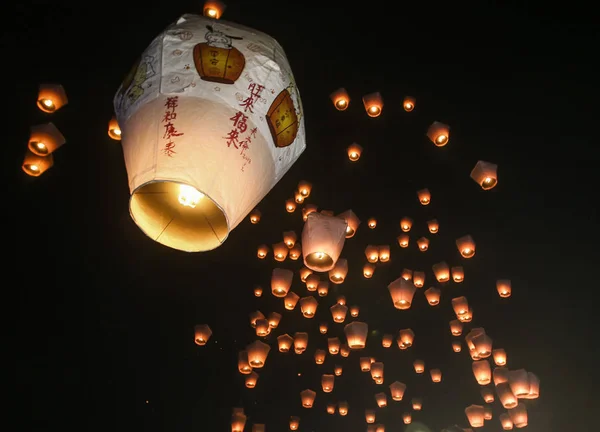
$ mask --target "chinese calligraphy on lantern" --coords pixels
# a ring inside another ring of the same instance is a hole
[[[175,149],[176,145],[175,139],[180,136],[184,135],[184,133],[177,130],[176,123],[177,114],[176,109],[178,106],[178,95],[173,97],[168,97],[164,105],[165,106],[165,110],[162,121],[164,129],[163,138],[165,142],[164,146],[162,150],[165,155],[171,158],[176,153]]]
[[[257,83],[251,82],[248,87],[248,90],[250,90],[250,95],[244,99],[240,105],[244,107],[244,112],[248,112],[253,113],[253,108],[256,101],[261,98],[261,94],[265,87],[262,85]]]

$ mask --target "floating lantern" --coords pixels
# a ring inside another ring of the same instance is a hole
[[[326,323],[321,323],[319,327],[319,330],[321,334],[326,334],[328,329],[328,324]]]
[[[281,320],[282,316],[282,315],[276,312],[271,312],[268,316],[267,320],[270,328],[273,329],[277,328]]]
[[[365,249],[365,255],[369,263],[374,263],[378,261],[379,259],[379,249],[377,246],[371,245],[367,245]]]
[[[340,347],[340,341],[338,337],[334,337],[332,338],[328,338],[328,350],[331,355],[336,355],[339,353]]]
[[[340,257],[337,261],[333,269],[329,270],[329,280],[335,284],[339,284],[343,283],[347,275],[348,269],[348,263],[346,259]]]
[[[460,336],[462,333],[463,329],[463,325],[461,321],[457,320],[453,320],[449,322],[450,326],[450,330],[452,335],[455,336]]]
[[[349,308],[350,312],[351,317],[355,318],[358,317],[360,308],[356,305],[352,306]]]
[[[371,368],[370,370],[372,379],[377,383],[375,384],[381,384],[383,383],[384,371],[384,363],[382,362],[378,362],[373,359],[371,359]]]
[[[348,310],[347,306],[337,303],[336,304],[330,307],[330,309],[332,316],[333,321],[337,323],[341,323],[345,321],[346,315]]]
[[[306,284],[307,290],[312,292],[317,291],[319,283],[320,283],[320,277],[316,274],[310,274],[306,279]]]
[[[292,260],[298,260],[302,254],[301,244],[299,243],[295,243],[293,247],[290,249],[288,257]]]
[[[212,335],[212,331],[208,325],[204,324],[200,325],[196,325],[194,329],[195,336],[194,337],[194,342],[200,346],[204,346],[208,341]]]
[[[449,140],[449,126],[445,124],[435,121],[430,126],[428,129],[427,134],[428,137],[436,146],[441,147],[445,146]]]
[[[284,232],[283,233],[283,240],[286,245],[288,249],[292,249],[295,245],[297,240],[297,236],[295,232],[293,231],[286,231]]]
[[[293,213],[296,209],[296,203],[293,199],[289,199],[285,201],[285,208],[288,213]]]
[[[308,333],[304,332],[296,332],[294,335],[294,350],[296,354],[301,354],[306,350],[308,343]]]
[[[500,422],[503,429],[504,430],[512,430],[514,425],[508,413],[501,413],[499,417]]]
[[[309,297],[304,297],[299,300],[301,311],[305,318],[312,318],[315,316],[317,307],[319,302],[312,296],[307,296]]]
[[[377,220],[374,218],[370,218],[367,222],[367,224],[370,229],[372,229],[376,228],[377,224]]]
[[[425,362],[422,360],[421,360],[418,359],[413,362],[413,366],[415,370],[416,373],[419,374],[424,373],[425,369]]]
[[[499,384],[504,382],[508,382],[508,369],[505,367],[495,367],[493,371],[493,380],[495,387]]]
[[[255,208],[250,214],[250,222],[253,224],[257,224],[259,223],[261,218],[261,211]]]
[[[300,421],[300,418],[296,416],[291,416],[289,422],[289,426],[290,430],[298,430]]]
[[[383,100],[381,94],[378,92],[373,92],[362,97],[363,101],[364,107],[369,117],[377,117],[381,114],[383,107]]]
[[[225,9],[225,4],[218,0],[207,0],[204,4],[203,13],[205,17],[216,19],[220,19]]]
[[[472,363],[472,370],[476,380],[480,386],[486,385],[490,383],[492,374],[491,368],[489,362],[486,360],[477,360]]]
[[[307,268],[308,267],[302,267],[299,271],[299,273],[301,281],[306,283],[307,278],[314,272],[312,270]]]
[[[399,278],[394,281],[387,286],[389,291],[395,308],[402,310],[410,309],[412,302],[416,289],[414,284],[410,283],[403,278]]]
[[[273,254],[275,261],[282,262],[286,259],[289,253],[289,249],[285,242],[281,242],[272,245],[273,253]]]
[[[508,410],[508,413],[513,423],[516,428],[525,428],[528,424],[528,415],[525,403],[519,403],[513,408]]]
[[[246,347],[246,350],[248,354],[248,362],[252,368],[261,368],[264,366],[267,357],[270,350],[271,349],[269,345],[258,340],[253,342]]]
[[[370,263],[366,263],[363,267],[363,276],[368,279],[372,277],[374,273],[375,269],[375,265],[374,265]]]
[[[382,337],[382,347],[386,348],[390,348],[392,344],[393,340],[393,336],[390,334],[384,334]]]
[[[413,224],[413,220],[411,218],[407,217],[403,217],[400,222],[400,227],[403,232],[409,232]]]
[[[365,412],[365,420],[367,424],[372,424],[374,423],[376,419],[376,415],[375,410],[371,409],[366,409]]]
[[[425,278],[425,272],[421,271],[414,271],[413,276],[413,283],[417,288],[421,288],[424,286]]]
[[[496,393],[502,405],[506,409],[510,409],[516,407],[518,403],[518,398],[514,394],[511,389],[510,385],[508,381],[504,382],[500,382],[495,385],[496,389]]]
[[[418,191],[417,190],[417,195],[420,203],[425,206],[426,205],[428,205],[431,201],[431,195],[430,191],[426,188]]]
[[[321,383],[323,392],[328,393],[332,392],[334,387],[335,376],[332,374],[323,374],[322,376]]]
[[[401,276],[404,280],[408,281],[412,280],[413,275],[413,271],[405,268],[402,272],[401,275]]]
[[[359,361],[360,367],[362,372],[367,372],[371,370],[371,364],[374,362],[372,362],[370,357],[360,357]]]
[[[482,397],[486,403],[493,403],[495,399],[493,390],[491,388],[487,387],[482,387],[481,389],[481,393]]]
[[[451,268],[451,270],[452,278],[455,283],[460,283],[464,281],[464,270],[462,266],[455,266]]]
[[[342,344],[340,348],[340,355],[343,357],[348,357],[350,353],[350,347],[346,344]]]
[[[397,343],[400,349],[406,349],[412,346],[414,341],[415,334],[412,329],[403,329],[399,331],[399,334],[397,339]]]
[[[452,307],[457,317],[459,317],[462,315],[466,314],[468,311],[468,302],[466,298],[467,297],[461,296],[459,297],[453,298],[451,302],[452,303]]]
[[[349,402],[344,401],[340,401],[338,404],[338,411],[341,417],[342,416],[346,416],[348,413],[348,408],[349,410],[348,403]]]
[[[409,96],[405,96],[403,102],[403,107],[406,112],[410,112],[413,111],[415,106],[416,100],[414,97]]]
[[[309,268],[315,271],[323,272],[333,269],[340,255],[344,245],[347,225],[346,221],[342,218],[327,216],[316,213],[311,213],[308,217],[302,232],[302,237],[304,264]]]
[[[307,389],[300,392],[302,407],[305,408],[312,408],[315,400],[316,394],[313,390]]]
[[[231,431],[234,432],[243,432],[244,430],[247,418],[244,414],[240,412],[237,412],[232,415],[231,426]]]
[[[483,427],[484,423],[484,410],[483,406],[479,405],[471,405],[464,410],[470,425],[475,428]]]
[[[39,88],[37,103],[39,109],[47,113],[53,113],[68,103],[66,93],[62,85],[58,84],[41,84]]]
[[[30,137],[28,143],[28,149],[37,156],[47,156],[55,151],[65,143],[66,141],[64,137],[58,129],[53,123],[48,123],[44,124],[41,124],[31,127]]]
[[[366,342],[368,331],[368,324],[361,322],[355,321],[348,324],[344,327],[344,331],[346,336],[348,345],[350,349],[362,349],[366,346]]]
[[[291,347],[294,342],[294,339],[288,334],[284,334],[277,337],[279,351],[285,353],[289,352],[289,351]]]
[[[295,309],[300,297],[295,293],[291,291],[290,291],[285,295],[284,300],[284,306],[286,310],[291,310]],[[275,295],[276,297],[280,297],[280,295]]]
[[[433,234],[435,234],[439,232],[439,223],[436,219],[432,219],[427,222],[429,232]]]
[[[387,245],[382,245],[378,247],[378,258],[380,262],[388,262],[390,258],[390,247]]]
[[[350,161],[354,162],[359,160],[361,156],[363,148],[359,145],[356,143],[352,143],[347,149],[347,154]]]
[[[511,296],[512,290],[511,285],[511,281],[506,279],[502,279],[504,280],[497,280],[496,285],[497,291],[500,297],[505,298],[507,298]]]
[[[505,366],[507,362],[507,355],[504,349],[494,349],[492,352],[493,359],[495,364],[498,366]]]
[[[24,158],[22,165],[22,170],[28,175],[34,177],[38,177],[52,167],[54,163],[53,154],[49,154],[46,156],[39,156],[27,149]]]
[[[466,235],[456,240],[456,244],[459,251],[462,257],[467,258],[472,258],[475,254],[475,243],[470,235]]]
[[[343,371],[343,369],[341,365],[335,365],[334,370],[334,375],[337,376],[341,376]]]
[[[293,271],[286,269],[276,268],[272,270],[271,284],[271,288],[272,294],[276,297],[282,298],[286,296],[291,286],[293,278]]]
[[[300,204],[301,204],[304,202],[305,198],[299,191],[296,191],[294,195],[294,199],[295,203]]]
[[[453,341],[452,344],[452,348],[455,353],[457,353],[461,352],[462,349],[460,341]]]
[[[269,249],[267,245],[263,244],[264,245],[260,245],[257,249],[257,257],[260,259],[265,259],[268,254]]]
[[[255,297],[261,297],[263,292],[263,291],[262,287],[258,286],[257,285],[254,289],[254,293]]]
[[[411,413],[405,412],[407,413],[403,413],[403,416],[402,416],[404,424],[410,424],[412,421],[412,417]]]
[[[245,386],[248,388],[255,388],[259,376],[256,372],[252,371],[250,374],[246,375],[245,382]]]
[[[376,394],[375,395],[375,399],[377,404],[379,408],[382,408],[387,406],[387,396],[385,393],[381,392]]]
[[[493,417],[492,407],[490,405],[486,405],[482,408],[484,408],[484,420],[491,420]]]
[[[391,397],[394,401],[402,401],[404,394],[406,390],[406,386],[404,383],[397,381],[389,385]]]
[[[346,238],[350,238],[354,236],[361,222],[360,220],[352,210],[347,210],[344,212],[339,214],[338,217],[342,218],[346,221],[347,225],[346,232]]]
[[[418,411],[419,411],[422,409],[422,405],[423,403],[421,398],[414,397],[411,401],[413,410]]]
[[[121,140],[122,133],[116,117],[113,116],[110,120],[108,124],[108,135],[111,139],[119,141]]]
[[[429,306],[435,306],[439,304],[441,295],[441,290],[438,289],[434,287],[429,287],[424,293],[428,302]]]
[[[344,111],[349,107],[350,98],[345,88],[340,88],[330,94],[330,97],[335,107],[339,111]]]
[[[154,241],[178,250],[196,252],[215,249],[225,241],[231,232],[289,169],[305,149],[305,130],[299,94],[288,62],[278,42],[263,33],[232,23],[223,23],[204,16],[187,14],[181,17],[151,43],[119,88],[114,99],[115,114],[123,133],[123,150],[131,195],[129,206],[131,216],[140,229]],[[250,67],[254,76],[264,77],[262,81],[249,81],[247,73]],[[279,73],[271,73],[276,67]]]
[[[450,278],[450,270],[448,264],[443,261],[441,262],[433,265],[432,268],[434,274],[437,280],[441,283],[448,282]]]
[[[267,319],[261,318],[263,319],[258,319],[255,321],[255,325],[256,335],[260,337],[264,337],[270,334],[270,328],[269,323]]]
[[[483,161],[478,161],[475,166],[471,172],[470,177],[476,182],[480,185],[483,190],[488,190],[494,188],[497,184],[497,165],[495,164]]]
[[[306,198],[309,197],[312,190],[312,184],[305,180],[303,180],[299,182],[298,187],[298,191],[302,196]]]
[[[522,398],[529,395],[529,377],[527,371],[524,369],[519,369],[517,370],[509,370],[508,375],[508,382],[510,386],[512,393],[518,398]]]
[[[406,234],[402,234],[397,237],[397,239],[398,243],[401,248],[405,248],[408,247],[409,243],[409,236]]]
[[[534,374],[532,372],[528,372],[529,393],[525,396],[521,396],[521,398],[526,399],[535,399],[539,397],[540,381],[538,377]]]
[[[421,238],[417,240],[417,244],[420,251],[423,252],[427,251],[429,246],[429,241],[427,238],[423,237],[421,237]]]
[[[442,373],[440,369],[432,369],[430,370],[430,374],[432,381],[432,382],[437,383],[441,382],[442,378]]]
[[[238,368],[239,372],[246,375],[246,374],[250,374],[252,372],[252,368],[249,362],[248,356],[248,352],[245,350],[238,352]]]
[[[326,410],[328,414],[335,414],[336,409],[336,405],[333,403],[331,403],[327,405]]]
[[[319,281],[317,288],[318,295],[322,297],[327,296],[329,288],[329,283],[326,281]]]

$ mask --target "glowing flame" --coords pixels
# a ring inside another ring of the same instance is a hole
[[[178,198],[181,205],[193,208],[195,208],[198,203],[205,195],[199,191],[191,186],[182,184],[180,187],[179,197]]]

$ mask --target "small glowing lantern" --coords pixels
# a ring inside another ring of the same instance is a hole
[[[208,341],[212,335],[212,331],[208,325],[204,324],[200,325],[196,325],[194,329],[195,336],[194,337],[194,342],[200,346],[204,346]]]
[[[328,329],[328,327],[327,323],[321,323],[319,327],[319,330],[321,334],[326,334]]]
[[[344,295],[339,295],[336,300],[337,303],[341,305],[346,305],[346,299]]]
[[[350,161],[354,162],[359,160],[361,156],[363,148],[358,144],[356,143],[352,143],[347,149],[347,154]]]
[[[263,244],[257,247],[257,257],[260,259],[264,259],[268,255],[269,249],[267,245]]]
[[[442,373],[440,369],[431,369],[430,372],[432,382],[437,383],[441,382],[442,378]]]
[[[410,283],[403,278],[399,278],[394,281],[387,286],[389,291],[395,308],[402,310],[410,309],[412,302],[416,289],[414,284]]]
[[[382,408],[387,406],[387,396],[385,393],[381,392],[376,394],[375,395],[375,399],[377,404],[379,408]]]
[[[225,4],[218,0],[207,0],[204,4],[203,15],[209,18],[220,19],[223,13],[225,8]]]
[[[486,385],[490,383],[492,374],[491,368],[489,362],[486,360],[477,360],[472,363],[472,370],[476,380],[480,386]]]
[[[384,334],[382,337],[382,347],[386,348],[390,348],[392,344],[393,340],[393,336],[390,334]]]
[[[283,240],[286,245],[288,249],[292,249],[295,245],[297,240],[297,236],[295,232],[293,231],[285,231],[283,234]]]
[[[501,383],[508,382],[508,369],[505,367],[495,367],[493,371],[493,377],[494,385],[496,386]]]
[[[406,234],[402,234],[397,237],[397,239],[398,243],[401,248],[407,248],[409,244],[409,236]]]
[[[278,268],[274,268],[272,272],[271,284],[271,288],[272,294],[276,297],[285,298],[291,286],[293,278],[293,273],[291,270]]]
[[[450,330],[452,335],[455,336],[460,336],[462,333],[463,329],[463,325],[461,321],[457,320],[453,320],[451,321],[450,322]]]
[[[355,321],[344,326],[344,330],[349,348],[352,349],[362,349],[366,346],[366,342],[368,331],[368,324],[361,322]]]
[[[465,314],[458,317],[459,320],[464,323],[467,322],[471,322],[473,317],[473,312],[470,306],[468,310]]]
[[[417,195],[420,203],[425,206],[426,205],[428,205],[431,201],[431,195],[430,191],[426,188],[417,191]]]
[[[108,135],[111,139],[116,140],[120,142],[122,133],[115,116],[113,116],[110,120],[108,124]]]
[[[25,155],[22,166],[22,170],[28,175],[34,177],[38,177],[52,167],[54,163],[53,156],[51,153],[46,156],[39,156],[27,149]]]
[[[374,423],[376,419],[376,415],[375,410],[371,409],[366,409],[365,412],[365,420],[367,424],[372,424]]]
[[[409,96],[405,96],[403,102],[404,111],[409,112],[413,111],[415,106],[416,100],[414,97]]]
[[[348,269],[348,263],[346,259],[340,257],[336,263],[333,269],[329,271],[329,277],[330,281],[336,284],[340,284],[343,283],[347,275]]]
[[[427,222],[429,232],[433,234],[435,234],[439,232],[439,223],[436,219],[432,219]]]
[[[313,390],[307,389],[300,392],[301,399],[301,403],[303,408],[312,408],[315,400],[316,394]]]
[[[289,254],[289,258],[294,261],[299,259],[302,254],[301,244],[299,243],[295,243],[293,247],[290,249]]]
[[[262,215],[259,209],[255,208],[250,214],[250,222],[253,224],[258,224],[260,221]]]
[[[505,366],[507,362],[507,355],[504,349],[494,349],[492,352],[493,359],[495,364],[498,366]]]
[[[493,417],[492,407],[489,405],[485,405],[484,408],[484,420],[491,420]]]
[[[472,258],[475,254],[475,243],[470,235],[466,235],[456,240],[456,244],[459,251],[462,257],[467,258]]]
[[[53,123],[45,123],[47,124],[42,124],[31,127],[30,137],[28,143],[28,148],[30,151],[38,156],[46,156],[54,152],[66,142],[65,138]]]
[[[335,365],[334,370],[334,375],[337,376],[341,376],[343,371],[343,369],[341,365]]]
[[[299,191],[296,191],[294,195],[294,200],[297,204],[301,204],[304,202],[305,198]]]
[[[483,190],[487,190],[491,189],[495,187],[497,183],[497,165],[495,164],[479,160],[471,172],[470,177],[476,182],[480,185]]]
[[[285,295],[284,300],[284,306],[286,310],[294,310],[298,302],[300,297],[295,293],[292,291],[290,291]],[[278,296],[276,295],[276,297],[280,297]]]
[[[342,416],[346,416],[348,413],[348,409],[349,409],[347,401],[340,401],[338,404],[338,411],[341,417]]]
[[[286,244],[286,243],[282,241],[282,242],[276,244],[272,244],[273,254],[275,261],[282,262],[286,259],[289,253],[289,249]]]
[[[314,272],[306,267],[302,267],[299,271],[299,273],[301,281],[306,283],[307,278]]]
[[[499,417],[500,422],[503,429],[504,430],[512,430],[514,426],[514,425],[508,413],[501,413]]]
[[[326,410],[328,414],[335,414],[336,409],[336,405],[333,403],[331,403],[327,405]]]
[[[330,309],[332,316],[333,321],[337,323],[341,323],[345,321],[346,315],[348,310],[347,306],[337,303],[336,304],[330,307]]]
[[[360,357],[359,363],[362,372],[367,372],[371,370],[371,363],[372,365],[371,358],[369,357]]]
[[[288,334],[284,334],[277,337],[278,344],[278,348],[280,352],[285,353],[289,352],[293,343],[294,343],[294,339]]]
[[[453,298],[451,302],[452,303],[452,307],[457,317],[459,317],[467,313],[469,308],[467,299],[463,296]]]
[[[307,181],[303,180],[299,182],[298,186],[298,190],[301,195],[306,198],[309,197],[312,190],[312,184]]]
[[[313,273],[308,276],[305,283],[306,284],[307,290],[312,292],[317,291],[319,283],[320,283],[320,279],[319,275]]]
[[[281,320],[282,316],[282,315],[276,312],[271,312],[268,317],[267,319],[269,324],[269,327],[272,329],[277,328]]]
[[[365,249],[365,255],[369,263],[376,263],[379,259],[379,249],[377,246],[371,245],[367,245]]]
[[[535,399],[539,397],[540,381],[538,377],[534,374],[532,372],[528,372],[529,391],[528,395],[520,397],[526,399]]]
[[[428,302],[429,306],[435,306],[439,304],[441,295],[441,290],[438,289],[434,287],[429,287],[424,293]]]
[[[506,279],[502,279],[504,280],[497,280],[496,285],[497,291],[500,297],[505,298],[507,298],[511,296],[512,290],[511,285],[511,281]]]
[[[323,272],[333,269],[340,255],[344,245],[347,225],[346,221],[342,218],[327,216],[317,213],[311,213],[308,217],[303,229],[302,236],[303,253],[305,266],[315,271]]]
[[[231,426],[231,431],[234,432],[243,432],[245,427],[246,421],[247,419],[243,412],[237,412],[232,415]]]
[[[450,278],[450,270],[448,264],[443,261],[433,265],[432,268],[434,274],[438,282],[443,283],[448,282]]]
[[[340,88],[330,94],[330,97],[335,107],[339,111],[344,111],[348,108],[350,100],[348,93],[345,88]]]
[[[513,423],[516,428],[525,428],[528,424],[528,415],[525,403],[519,403],[513,408],[508,410],[508,413]]]
[[[397,343],[400,349],[406,349],[412,346],[413,344],[415,335],[412,329],[403,329],[399,331],[399,334],[397,339]]]
[[[411,400],[412,405],[412,409],[416,411],[420,411],[422,409],[422,405],[423,403],[421,398],[415,397]]]
[[[405,268],[402,272],[401,275],[401,276],[404,280],[408,281],[412,280],[413,275],[413,271]]]
[[[394,401],[402,401],[404,394],[406,390],[406,386],[403,382],[396,381],[389,385],[391,397]]]
[[[457,353],[461,352],[462,349],[460,341],[453,341],[452,344],[452,348],[455,353]]]
[[[296,354],[301,354],[306,350],[308,343],[308,333],[304,332],[296,332],[294,335],[294,350]]]
[[[289,199],[285,201],[285,208],[288,213],[293,213],[296,209],[296,203],[293,199]]]
[[[351,317],[355,318],[358,317],[360,308],[356,305],[352,306],[349,308],[350,312]]]
[[[423,252],[427,251],[429,246],[429,241],[427,238],[423,237],[421,237],[421,238],[417,240],[417,244],[420,251]]]
[[[254,293],[255,297],[261,297],[263,292],[263,291],[262,287],[258,286],[257,285],[254,289]]]
[[[510,409],[516,407],[518,403],[518,398],[514,394],[511,389],[510,385],[508,381],[504,382],[496,383],[496,393],[502,405],[506,409]]]
[[[246,347],[246,350],[248,354],[248,359],[249,363],[252,368],[262,368],[265,363],[271,347],[267,344],[258,340],[253,342]]]
[[[379,92],[373,92],[362,97],[363,101],[364,107],[369,117],[377,117],[381,114],[383,107],[383,98]]]
[[[387,245],[382,245],[378,247],[378,258],[380,262],[388,262],[390,259],[390,247]]]
[[[403,232],[409,232],[412,227],[413,223],[413,221],[411,218],[407,217],[403,217],[400,222],[400,227]]]
[[[56,84],[41,84],[39,88],[37,103],[39,109],[47,113],[53,113],[68,103],[66,93],[62,85]]]
[[[289,422],[289,426],[290,430],[294,430],[292,431],[298,430],[300,421],[300,418],[296,416],[291,416]]]
[[[343,357],[348,357],[350,353],[350,347],[346,344],[342,344],[340,348],[340,355]]]
[[[347,225],[346,232],[346,238],[350,238],[354,236],[361,222],[360,220],[353,211],[349,209],[344,212],[339,214],[338,217],[342,218],[346,221]]]
[[[416,373],[419,374],[424,373],[425,369],[425,362],[422,360],[421,360],[418,359],[413,362],[413,366],[415,370]]]
[[[462,266],[455,266],[451,268],[451,270],[452,278],[455,283],[460,283],[464,281],[464,270]]]
[[[246,375],[245,382],[245,386],[248,388],[255,388],[259,376],[256,372],[252,371],[250,374]]]
[[[332,338],[328,338],[328,350],[331,355],[336,355],[339,353],[340,347],[340,341],[338,337],[334,337]]]
[[[412,421],[412,417],[411,413],[405,412],[402,417],[403,419],[404,424],[410,424]]]
[[[255,321],[255,325],[256,335],[260,337],[264,337],[270,334],[271,329],[270,328],[269,323],[267,319],[262,318]]]
[[[478,428],[484,426],[484,410],[483,406],[479,405],[471,405],[465,409],[465,413],[471,427]]]
[[[332,374],[323,374],[322,376],[321,383],[323,391],[323,392],[328,393],[332,392],[334,387],[335,376]]]
[[[493,403],[495,399],[493,390],[491,388],[487,387],[482,387],[481,389],[481,393],[482,397],[486,403]]]
[[[417,288],[421,288],[424,286],[425,278],[425,273],[422,271],[414,271],[413,276],[413,283]]]
[[[435,146],[442,147],[448,143],[449,139],[449,126],[445,124],[435,121],[429,126],[427,133],[428,138],[433,142]]]
[[[246,375],[246,374],[250,374],[252,372],[252,368],[250,364],[249,365],[248,352],[245,350],[238,352],[238,368],[239,372]]]
[[[368,279],[372,277],[374,273],[375,269],[375,265],[370,263],[365,263],[365,264],[363,267],[363,276]]]
[[[367,224],[370,229],[372,229],[376,228],[377,224],[377,220],[374,218],[370,218],[367,222]]]
[[[318,295],[322,297],[323,297],[327,296],[329,288],[329,283],[326,281],[319,281],[317,288]]]
[[[299,300],[301,311],[305,318],[314,318],[318,304],[318,301],[312,296],[307,296],[309,297],[304,297]]]

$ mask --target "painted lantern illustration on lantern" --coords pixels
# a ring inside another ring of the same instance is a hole
[[[197,71],[202,80],[226,84],[232,84],[239,78],[245,66],[246,61],[244,56],[238,49],[233,46],[233,40],[242,40],[242,37],[232,36],[225,33],[214,29],[213,25],[206,25],[208,31],[205,35],[206,41],[195,45],[193,52],[194,63]]]

